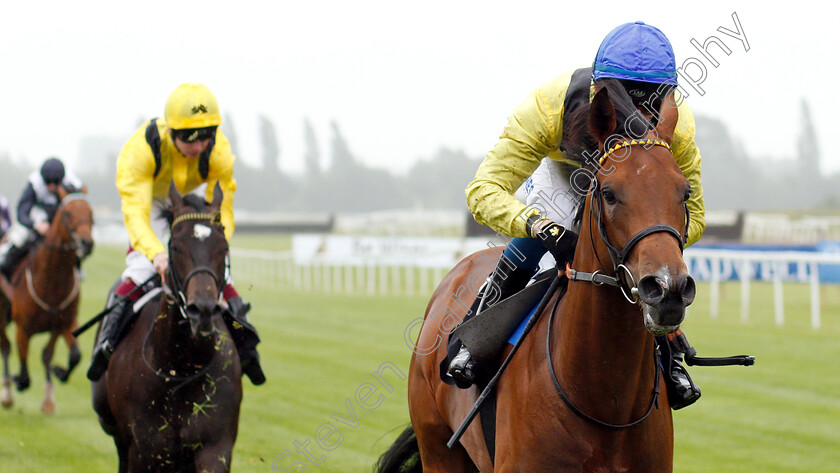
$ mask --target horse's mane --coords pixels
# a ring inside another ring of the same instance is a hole
[[[599,149],[597,141],[589,132],[589,115],[591,104],[587,95],[584,103],[577,104],[568,114],[563,117],[563,137],[561,145],[565,151],[567,158],[591,168],[586,162],[585,151],[591,156]],[[651,122],[639,112],[623,85],[616,79],[603,79],[596,83],[596,89],[606,88],[615,110],[617,127],[612,133],[623,137],[643,135],[652,128]],[[629,120],[635,114],[636,118]]]
[[[204,211],[209,204],[200,196],[193,194],[188,194],[183,196],[183,202],[185,206],[194,210],[195,211]],[[174,216],[171,205],[163,210],[162,214],[169,224],[171,225],[174,219]]]
[[[596,166],[591,157],[598,153],[598,142],[591,134],[589,128],[589,116],[591,105],[588,95],[581,103],[575,105],[567,115],[563,116],[563,136],[561,145],[568,158],[591,170]],[[597,90],[604,88],[608,90],[609,98],[615,110],[616,116],[616,127],[611,133],[623,137],[634,136],[638,137],[647,133],[653,126],[647,118],[639,112],[623,85],[616,79],[605,79],[597,82],[596,86]],[[579,189],[585,189],[590,186],[585,174],[578,173],[573,176],[579,179],[575,187]],[[579,195],[579,201],[577,205],[577,211],[574,221],[579,224],[582,219],[583,207],[582,202],[586,195]],[[588,163],[584,153],[590,157]]]

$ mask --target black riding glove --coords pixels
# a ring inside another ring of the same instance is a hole
[[[544,217],[536,215],[529,218],[527,227],[529,232],[533,238],[538,238],[542,244],[552,255],[555,259],[558,267],[562,269],[566,264],[571,262],[573,258],[578,237],[578,234]]]

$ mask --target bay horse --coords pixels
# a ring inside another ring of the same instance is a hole
[[[22,391],[31,386],[27,363],[30,338],[36,333],[49,332],[50,337],[42,353],[42,359],[46,374],[45,395],[41,406],[43,412],[52,413],[55,407],[54,388],[52,381],[53,373],[62,382],[66,382],[81,358],[76,338],[71,334],[76,327],[80,285],[80,264],[93,250],[92,228],[93,220],[92,210],[86,199],[86,191],[72,192],[59,185],[58,192],[60,204],[47,232],[15,270],[11,279],[11,301],[6,295],[0,296],[0,314],[7,314],[11,304],[11,320],[16,324],[16,342],[20,363],[20,373],[13,377],[17,390]],[[0,349],[3,359],[3,385],[0,397],[3,407],[11,407],[13,403],[8,359],[10,352],[9,341],[5,333],[6,319],[4,315],[0,317]],[[69,349],[69,357],[67,369],[51,365],[55,346],[59,336],[63,338]]]
[[[622,86],[607,79],[585,110],[580,124],[597,145],[602,157],[587,168],[593,171],[583,204],[579,242],[576,250],[565,297],[554,291],[541,315],[500,378],[497,388],[495,458],[491,457],[477,418],[450,450],[446,444],[479,396],[479,388],[458,389],[441,381],[439,367],[446,354],[443,313],[452,318],[463,317],[467,307],[452,303],[464,289],[476,286],[471,280],[483,281],[488,272],[486,251],[466,257],[443,279],[431,298],[409,367],[408,390],[411,423],[374,467],[379,473],[553,472],[671,472],[673,467],[673,422],[666,392],[653,337],[678,330],[696,290],[682,257],[687,218],[688,183],[669,150],[678,116],[672,96],[663,106],[656,126],[647,123],[643,142],[633,141],[626,119],[636,110]],[[586,282],[586,272],[600,284]]]
[[[231,466],[232,450],[237,434],[239,413],[242,396],[240,361],[229,332],[222,318],[221,293],[224,287],[228,246],[220,218],[222,192],[217,183],[210,205],[192,194],[182,198],[173,183],[170,188],[171,216],[169,248],[169,268],[165,281],[167,294],[146,304],[137,316],[133,326],[111,356],[105,376],[92,383],[93,407],[105,432],[113,437],[119,458],[119,472],[167,471],[172,472],[228,472]]]

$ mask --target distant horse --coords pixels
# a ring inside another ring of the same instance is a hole
[[[172,221],[168,252],[170,260],[166,284],[171,292],[146,304],[138,315],[133,327],[111,356],[106,374],[92,385],[93,406],[106,433],[113,436],[119,457],[119,472],[226,472],[230,470],[232,450],[237,435],[239,411],[242,395],[240,363],[219,305],[221,293],[225,283],[227,244],[220,219],[221,189],[216,185],[212,205],[190,195],[182,199],[173,184],[170,189]]]
[[[580,236],[572,266],[579,272],[572,274],[564,298],[554,293],[537,322],[516,353],[497,385],[496,452],[491,458],[477,418],[450,451],[446,443],[479,396],[476,386],[463,391],[440,381],[439,367],[447,351],[434,316],[453,310],[452,296],[470,284],[468,279],[479,265],[481,253],[467,257],[446,276],[431,298],[416,346],[433,353],[412,355],[408,384],[411,425],[382,457],[375,470],[382,473],[545,472],[672,472],[673,426],[668,400],[658,394],[666,392],[653,337],[677,330],[696,291],[682,257],[686,226],[689,185],[669,149],[677,119],[677,109],[666,103],[657,126],[649,128],[643,142],[633,142],[622,124],[635,109],[621,86],[608,85],[597,93],[581,122],[605,152],[604,142],[618,134],[621,156],[590,167],[594,174],[583,206]],[[596,274],[597,285],[585,281],[585,272]]]
[[[41,407],[44,412],[53,413],[55,405],[54,388],[50,375],[55,374],[60,381],[65,382],[81,357],[73,331],[76,327],[80,284],[79,263],[92,252],[93,244],[91,229],[93,221],[91,208],[83,192],[68,193],[63,187],[59,187],[60,205],[47,232],[15,271],[11,279],[13,298],[10,302],[5,296],[0,296],[0,313],[5,314],[11,304],[11,317],[16,326],[16,342],[22,370],[14,378],[17,389],[23,392],[30,384],[27,362],[30,337],[37,333],[50,332],[50,338],[42,354],[46,375],[45,396]],[[5,332],[6,318],[0,315],[0,348],[2,352],[4,373],[2,392],[0,398],[4,407],[10,407],[13,403],[8,360],[10,348]],[[68,368],[51,366],[55,345],[59,335],[63,337],[70,350]]]

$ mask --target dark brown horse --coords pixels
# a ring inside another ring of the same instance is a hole
[[[450,451],[446,443],[480,395],[476,387],[464,390],[442,383],[438,369],[445,354],[442,314],[463,317],[465,309],[452,302],[465,289],[475,289],[471,280],[483,280],[488,271],[486,260],[495,261],[497,255],[475,254],[462,261],[445,277],[431,299],[411,363],[409,378],[409,407],[412,424],[380,460],[376,470],[383,473],[544,472],[672,472],[673,442],[672,418],[654,348],[654,336],[677,330],[694,295],[694,283],[688,275],[681,253],[687,216],[684,204],[690,186],[669,150],[678,114],[672,102],[664,106],[658,126],[647,131],[644,143],[627,143],[620,158],[606,160],[597,175],[584,202],[580,235],[573,266],[580,273],[598,273],[619,286],[571,280],[564,298],[555,293],[501,377],[497,388],[496,453],[492,460],[477,418]],[[597,140],[603,157],[604,144],[615,132],[626,138],[630,132],[621,123],[635,109],[623,89],[610,86],[598,91],[588,112],[589,133]],[[637,294],[639,301],[629,302]]]
[[[111,356],[106,374],[92,385],[93,406],[106,433],[113,436],[118,451],[120,472],[226,472],[230,470],[232,450],[237,434],[239,412],[242,395],[240,364],[237,353],[223,319],[219,300],[224,284],[228,246],[219,217],[222,194],[220,187],[216,185],[212,205],[192,196],[181,198],[173,184],[170,189],[172,220],[169,247],[169,271],[165,281],[170,291],[158,302],[151,300],[139,313],[133,327]]]
[[[30,338],[36,333],[49,332],[50,338],[43,351],[42,358],[46,373],[45,396],[42,405],[42,411],[52,414],[55,405],[54,392],[51,375],[55,374],[60,381],[65,382],[80,359],[80,352],[72,332],[76,328],[80,280],[78,264],[92,251],[93,243],[91,232],[92,222],[92,210],[83,192],[68,193],[63,187],[59,187],[59,195],[61,202],[48,231],[14,272],[11,281],[12,291],[11,316],[16,326],[16,341],[20,362],[20,373],[13,378],[19,392],[27,389],[30,384],[27,361]],[[9,341],[5,334],[6,316],[0,316],[0,350],[3,356],[4,370],[3,388],[0,398],[4,407],[10,407],[13,402],[8,360],[10,350]],[[70,350],[68,368],[50,366],[58,336],[63,337]],[[0,314],[6,314],[10,302],[6,296],[0,296]]]

